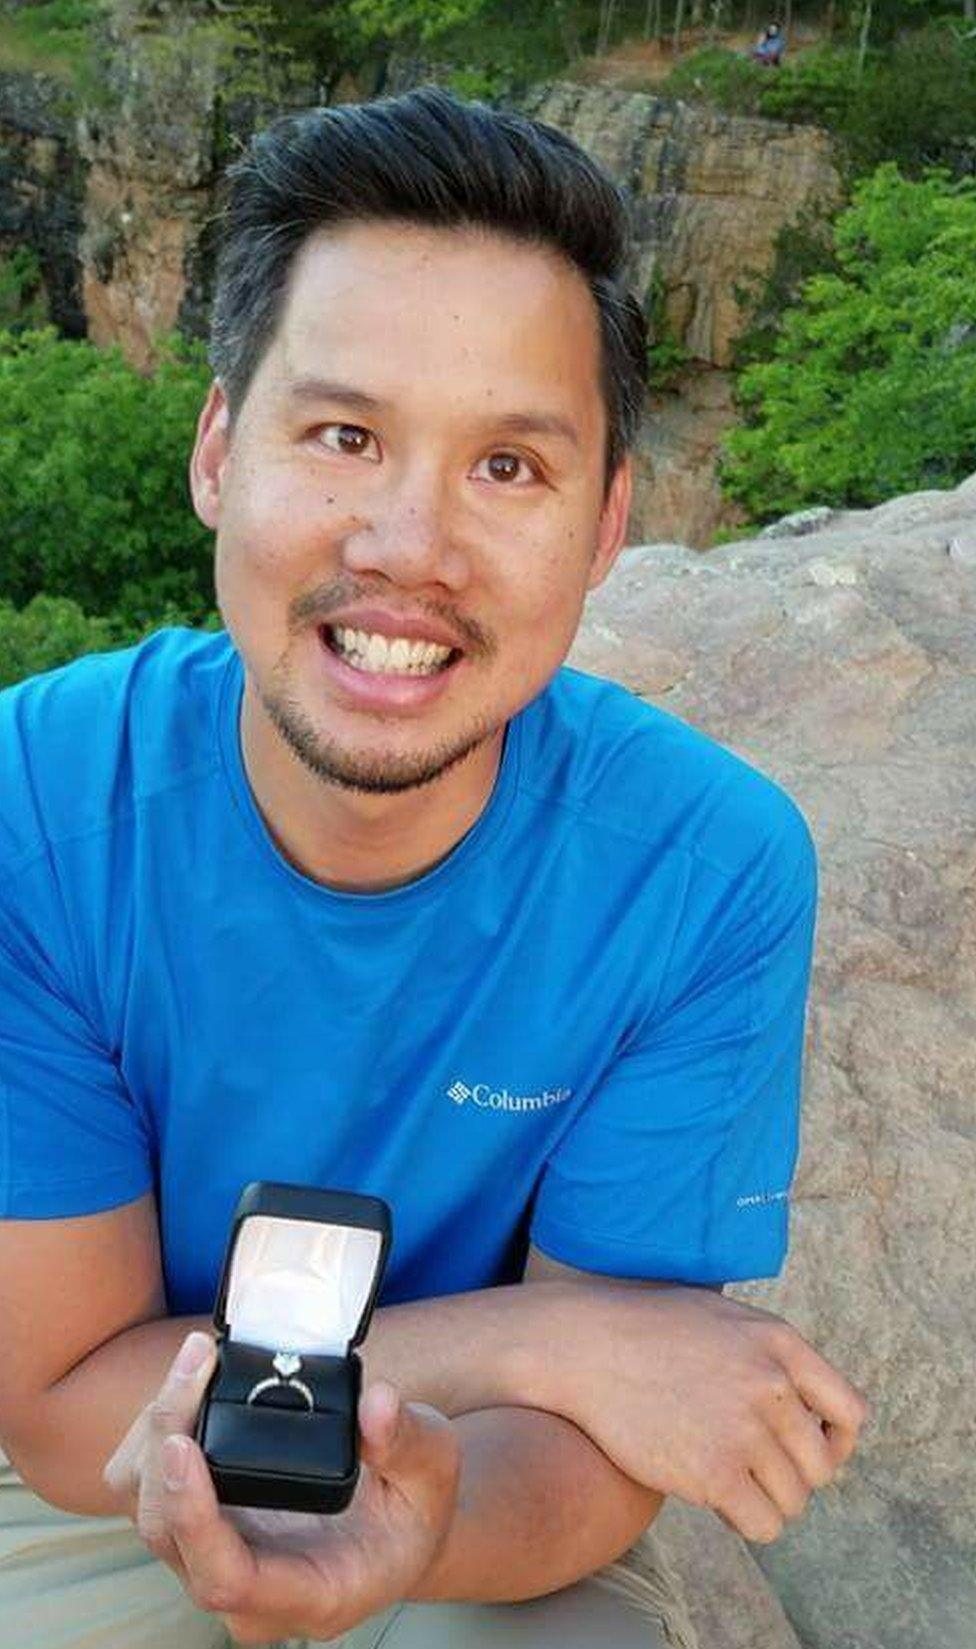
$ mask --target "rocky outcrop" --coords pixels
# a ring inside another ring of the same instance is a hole
[[[189,14],[171,18],[167,33],[140,26],[121,12],[106,21],[107,34],[102,51],[104,94],[100,107],[83,109],[78,129],[80,151],[88,166],[81,251],[84,304],[90,337],[99,345],[119,344],[128,359],[141,368],[152,361],[158,340],[178,328],[199,332],[206,306],[208,224],[213,210],[218,158],[214,150],[214,114],[220,67],[217,40]]]
[[[770,268],[777,233],[803,211],[837,205],[841,187],[827,134],[819,129],[724,115],[656,97],[604,87],[560,84],[539,88],[522,103],[527,112],[569,134],[608,170],[630,199],[634,234],[633,278],[638,293],[647,294],[660,282],[669,326],[696,361],[728,368],[743,318],[734,291],[752,274],[761,274]]]
[[[0,74],[0,254],[25,243],[37,251],[51,320],[68,335],[81,335],[85,328],[79,277],[79,239],[82,225],[84,174],[75,139],[75,102],[63,83],[45,76],[3,70]]]
[[[733,747],[784,784],[804,808],[819,846],[822,902],[808,1041],[804,1144],[796,1187],[791,1255],[783,1279],[743,1291],[788,1318],[869,1393],[873,1415],[858,1457],[779,1543],[756,1551],[805,1649],[972,1649],[976,1604],[976,1410],[971,1393],[976,1341],[976,847],[976,488],[975,476],[956,491],[902,498],[865,513],[810,512],[759,539],[699,555],[674,547],[632,549],[592,601],[573,658],[581,667],[615,677]],[[689,1596],[708,1582],[703,1569],[685,1557]]]
[[[724,115],[655,97],[602,86],[559,85],[538,88],[522,101],[525,111],[572,136],[609,171],[630,200],[634,237],[633,284],[649,311],[661,309],[667,326],[696,363],[673,394],[654,397],[640,441],[631,538],[677,539],[699,547],[712,542],[717,529],[740,520],[734,508],[722,499],[716,475],[716,456],[722,437],[736,419],[727,374],[745,317],[735,293],[771,268],[778,232],[804,213],[834,210],[842,191],[827,134],[815,128]]]
[[[737,419],[733,398],[733,374],[694,363],[680,374],[673,392],[651,397],[635,451],[635,482],[628,536],[629,542],[670,541],[701,547],[711,543],[718,528],[738,526],[743,513],[721,494],[715,456],[726,433]]]

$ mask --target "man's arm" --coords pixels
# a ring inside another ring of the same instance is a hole
[[[464,1415],[455,1423],[461,1440],[461,1474],[454,1516],[439,1555],[412,1595],[416,1601],[516,1601],[565,1587],[619,1557],[651,1523],[663,1503],[663,1496],[631,1481],[576,1427],[552,1414],[509,1407]]]
[[[365,1353],[367,1379],[388,1377],[410,1398],[430,1403],[452,1416],[493,1407],[524,1406],[560,1416],[586,1433],[629,1479],[733,1514],[737,1486],[759,1425],[770,1408],[797,1416],[779,1401],[799,1380],[807,1418],[794,1448],[813,1452],[823,1419],[829,1426],[832,1468],[851,1451],[864,1414],[864,1400],[788,1326],[764,1312],[685,1288],[652,1292],[557,1273],[525,1285],[387,1308],[376,1313]],[[23,1476],[42,1496],[71,1511],[105,1514],[120,1508],[101,1478],[103,1464],[157,1389],[191,1321],[165,1318],[154,1202],[147,1197],[106,1213],[68,1220],[0,1222],[0,1308],[5,1326],[5,1354],[0,1366],[0,1436]],[[733,1491],[730,1498],[714,1488],[718,1478]]]
[[[421,1577],[416,1595],[433,1598],[517,1599],[555,1589],[617,1557],[652,1519],[661,1496],[629,1480],[569,1420],[518,1406],[517,1379],[532,1360],[531,1347],[545,1337],[555,1290],[514,1287],[378,1311],[368,1342],[367,1381],[388,1377],[408,1396],[460,1416],[461,1471],[456,1511],[435,1564]],[[152,1408],[165,1374],[189,1330],[206,1322],[165,1317],[154,1201],[149,1196],[110,1213],[62,1221],[0,1223],[0,1298],[8,1331],[0,1379],[0,1432],[17,1467],[40,1495],[75,1513],[140,1515],[130,1480],[105,1481],[104,1466],[122,1439]],[[187,1383],[191,1416],[196,1411],[207,1370],[200,1384]],[[160,1431],[180,1430],[179,1417],[162,1413]]]

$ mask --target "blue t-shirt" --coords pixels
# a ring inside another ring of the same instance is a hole
[[[166,629],[129,651],[90,657],[0,693],[0,1215],[45,1218],[104,1210],[155,1190],[170,1311],[210,1310],[231,1214],[242,1185],[259,1178],[377,1193],[393,1205],[395,1233],[384,1300],[433,1296],[517,1278],[529,1240],[560,1261],[602,1274],[712,1282],[774,1274],[786,1252],[788,1188],[795,1160],[802,1033],[815,907],[814,855],[802,816],[779,788],[711,740],[618,687],[565,668],[509,726],[493,794],[476,824],[432,871],[390,892],[343,894],[305,877],[279,852],[251,796],[239,745],[242,664],[227,635]]]

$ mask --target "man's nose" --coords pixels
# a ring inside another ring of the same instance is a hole
[[[468,580],[468,563],[459,539],[458,505],[444,476],[430,464],[395,477],[371,499],[344,544],[344,563],[350,572],[360,574],[377,573],[404,587],[440,584],[457,590]]]

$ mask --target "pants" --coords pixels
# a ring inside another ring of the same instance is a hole
[[[28,1490],[0,1454],[0,1642],[8,1649],[230,1649],[231,1641],[218,1619],[195,1608],[173,1574],[146,1551],[126,1519],[76,1517],[48,1505]],[[361,1625],[341,1640],[341,1649],[555,1649],[699,1649],[679,1592],[650,1532],[621,1560],[590,1579],[544,1598],[504,1605],[403,1604]],[[315,1649],[310,1644],[291,1644],[286,1649]]]

